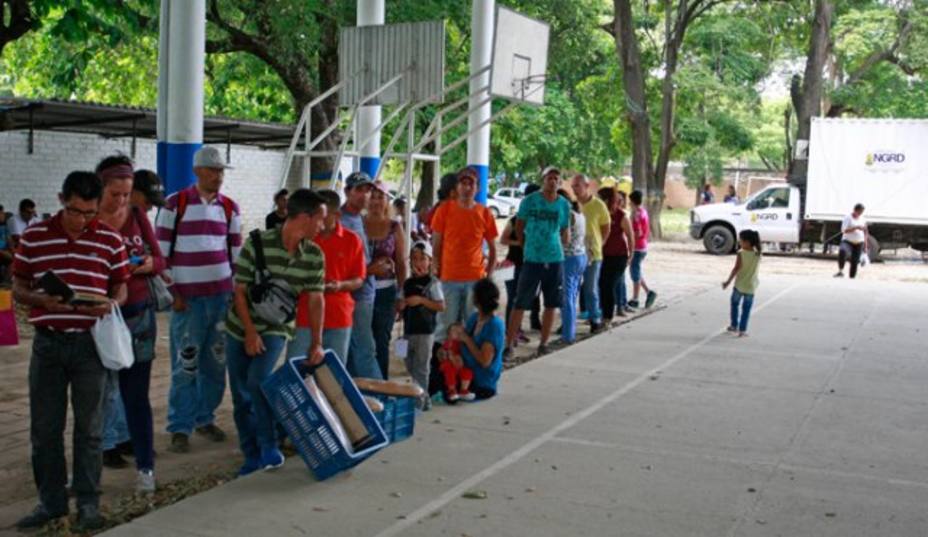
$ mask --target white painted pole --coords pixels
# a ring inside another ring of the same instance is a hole
[[[359,161],[360,170],[365,172],[372,178],[376,176],[381,162],[380,146],[381,142],[380,134],[377,128],[381,121],[381,106],[363,106],[359,111],[356,135],[356,140],[369,140],[359,150],[360,157]],[[384,0],[357,0],[357,26],[383,25],[385,21],[385,9]],[[336,171],[339,167],[340,163],[336,161],[335,165]]]
[[[489,71],[472,79],[470,83],[471,105],[472,111],[468,118],[468,131],[473,131],[468,139],[467,150],[467,163],[477,169],[479,179],[477,201],[486,204],[489,182],[489,167],[491,127],[488,123],[481,128],[477,128],[490,119],[492,103],[487,102],[481,106],[477,106],[490,95],[488,91],[478,91],[489,85],[490,74]],[[495,0],[472,0],[472,27],[470,73],[476,73],[490,64],[491,60],[495,18]]]
[[[166,191],[170,193],[184,188],[196,182],[192,167],[194,153],[202,146],[203,134],[203,97],[206,18],[205,0],[161,0],[162,16],[159,52],[158,169],[165,183]]]

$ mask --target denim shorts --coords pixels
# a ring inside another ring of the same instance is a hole
[[[635,251],[632,257],[629,270],[630,272],[630,277],[631,281],[636,283],[641,281],[642,277],[642,272],[641,265],[647,255],[647,251]]]
[[[545,308],[559,308],[561,301],[561,291],[563,262],[553,263],[538,263],[526,262],[522,265],[517,286],[515,308],[522,310],[530,309],[540,286],[543,297]]]

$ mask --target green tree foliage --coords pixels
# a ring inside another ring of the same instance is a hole
[[[735,163],[783,171],[789,146],[786,134],[796,129],[786,94],[765,95],[767,85],[784,85],[792,74],[801,72],[809,38],[810,8],[808,0],[782,0],[771,2],[719,2],[691,23],[683,42],[675,76],[673,160],[683,162],[686,177],[693,185],[720,179],[723,167]],[[611,36],[601,30],[612,18],[612,3],[599,0],[511,0],[505,4],[552,25],[545,107],[520,106],[494,124],[491,153],[493,170],[511,180],[534,177],[539,169],[549,163],[595,175],[618,175],[626,169],[632,151],[621,68],[616,61]],[[0,0],[3,13],[0,29],[0,94],[154,107],[157,100],[158,0]],[[205,99],[206,113],[264,121],[293,122],[305,101],[332,83],[331,39],[338,27],[355,24],[354,0],[207,0],[209,12]],[[847,0],[837,3],[831,39],[824,108],[829,115],[928,117],[928,80],[928,1]],[[470,44],[470,0],[387,0],[387,22],[447,20],[446,79],[449,84],[468,76]],[[666,1],[634,0],[633,11],[646,75],[645,88],[655,147],[659,146],[662,59]],[[442,167],[451,169],[465,164],[465,143],[445,155]],[[445,138],[447,142],[466,132],[462,124]],[[427,122],[436,110],[427,108],[420,121]]]

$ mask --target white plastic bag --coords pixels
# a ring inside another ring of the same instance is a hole
[[[119,307],[114,303],[110,313],[99,319],[90,330],[99,356],[103,366],[108,369],[117,370],[128,368],[133,365],[134,359],[132,336],[123,318]]]
[[[871,262],[868,252],[864,252],[861,256],[859,262],[860,267],[864,267],[870,264]]]

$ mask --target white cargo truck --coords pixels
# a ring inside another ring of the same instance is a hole
[[[811,126],[808,174],[805,185],[783,183],[767,186],[739,205],[720,203],[696,207],[691,212],[690,234],[695,239],[702,240],[707,251],[719,256],[735,251],[737,234],[744,228],[758,231],[763,241],[798,245],[837,244],[840,240],[840,222],[858,202],[864,204],[871,237],[870,256],[876,258],[880,250],[910,246],[922,252],[928,251],[928,120],[813,118]]]

